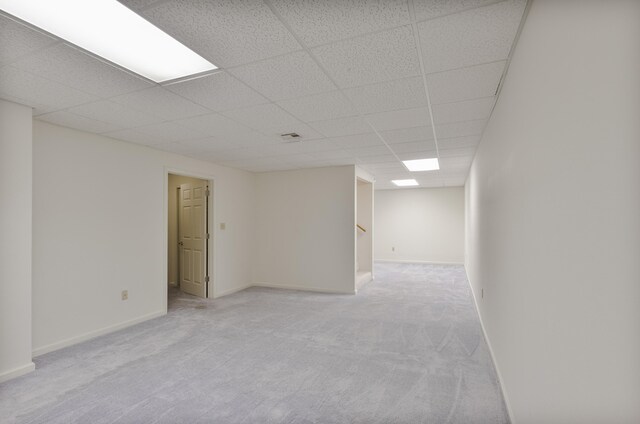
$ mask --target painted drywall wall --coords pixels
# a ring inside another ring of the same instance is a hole
[[[515,423],[640,423],[640,161],[640,1],[533,1],[493,115],[483,135],[466,186],[467,221],[466,266],[509,405]]]
[[[257,208],[259,212],[257,220],[255,283],[261,285],[331,292],[354,293],[355,280],[355,173],[354,166],[332,167],[261,173],[257,175]]]
[[[378,190],[375,194],[375,223],[376,231],[374,256],[376,260],[407,262],[450,263],[464,263],[464,187],[452,187],[450,188],[399,189],[395,190]]]
[[[360,229],[356,230],[357,260],[357,272],[372,272],[373,268],[373,210],[374,192],[372,183],[360,180],[357,180],[356,191],[356,196],[357,200],[356,205],[356,221],[365,231]]]
[[[31,312],[32,210],[32,108],[0,100],[0,275],[0,382],[34,370],[34,366],[31,357]]]
[[[181,175],[169,174],[168,181],[168,253],[168,284],[176,285],[179,282],[178,251],[178,189],[180,185],[188,183],[195,184],[202,180]]]
[[[166,309],[167,219],[165,213],[167,198],[167,182],[166,167],[175,172],[211,177],[215,180],[215,222],[226,222],[226,229],[221,231],[217,225],[214,235],[214,297],[237,290],[250,285],[255,217],[255,178],[253,174],[83,132],[34,121],[33,286],[33,343],[36,354],[52,350],[119,327],[162,314]],[[121,290],[129,291],[129,300],[121,301]]]

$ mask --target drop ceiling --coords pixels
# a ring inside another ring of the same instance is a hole
[[[475,151],[495,102],[497,90],[523,18],[526,0],[385,0],[244,0],[121,0],[126,5],[219,67],[215,73],[162,86],[126,71],[0,14],[0,98],[32,106],[36,119],[254,172],[338,165],[355,164],[375,174],[377,189],[395,188],[391,180],[416,178],[421,187],[463,186]],[[401,160],[440,157],[440,171],[408,173]],[[285,142],[279,135],[294,132],[301,135],[301,142]]]

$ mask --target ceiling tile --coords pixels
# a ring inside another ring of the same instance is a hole
[[[237,122],[219,114],[215,114],[204,115],[177,121],[175,122],[199,132],[228,142],[232,142],[237,146],[242,146],[263,143],[267,141],[267,137]]]
[[[143,134],[157,138],[158,143],[169,142],[177,143],[178,142],[193,139],[200,139],[205,137],[207,135],[191,127],[183,125],[177,122],[163,122],[165,123],[154,124],[137,128],[135,128],[135,131]]]
[[[475,154],[476,148],[474,147],[467,147],[465,148],[441,148],[439,151],[441,158],[450,157],[471,157]]]
[[[67,127],[94,133],[103,133],[116,130],[118,127],[114,125],[97,120],[78,115],[65,111],[59,111],[38,116],[37,119],[47,122]]]
[[[393,154],[389,153],[389,154],[370,156],[366,156],[358,159],[363,164],[378,164],[398,162],[398,159]]]
[[[410,25],[390,30],[314,48],[312,51],[319,59],[341,88],[364,85],[418,75],[420,71],[417,52]]]
[[[270,0],[272,4],[287,23],[308,47],[352,37],[379,30],[394,27],[408,23],[410,18],[406,0],[352,0],[330,1],[304,0]]]
[[[371,128],[361,117],[348,117],[346,118],[341,118],[330,120],[320,121],[311,123],[311,126],[327,137],[336,137],[360,134],[368,133],[372,132]]]
[[[473,156],[464,156],[460,157],[442,157],[439,161],[442,170],[468,170],[473,160]]]
[[[216,112],[259,104],[267,103],[269,101],[254,90],[238,80],[226,72],[221,71],[206,76],[163,86],[163,88],[201,105],[206,107],[211,110]]]
[[[0,40],[3,40],[0,44],[0,64],[7,64],[27,55],[28,55],[57,42],[57,40],[17,22],[0,14]]]
[[[85,93],[45,79],[43,78],[9,66],[0,68],[0,97],[33,107],[35,115],[62,109],[97,100],[97,97]]]
[[[413,151],[411,152],[400,152],[396,155],[403,161],[408,160],[412,160],[428,158],[434,158],[438,157],[437,152],[435,149],[436,148],[430,149],[426,145],[424,150]],[[424,172],[429,172],[428,170]]]
[[[420,21],[460,12],[469,9],[495,3],[502,0],[431,0],[429,1],[414,1],[415,12],[417,21]]]
[[[448,138],[469,136],[480,135],[484,129],[484,128],[488,120],[484,119],[480,120],[462,122],[446,124],[436,125],[436,134],[438,138]]]
[[[433,105],[441,103],[447,103],[478,98],[495,96],[506,62],[495,62],[487,64],[455,70],[432,74],[427,76],[427,84],[429,88],[431,101]]]
[[[271,103],[267,104],[259,105],[223,112],[221,114],[251,128],[259,131],[292,126],[300,122],[299,120],[275,104]]]
[[[444,149],[451,148],[477,147],[480,140],[480,135],[471,136],[450,138],[439,138],[438,143],[439,147]]]
[[[339,137],[326,138],[326,143],[332,144],[335,148],[342,149],[363,147],[380,145],[381,141],[378,136],[374,133],[364,133],[366,134],[361,134]]]
[[[436,151],[434,140],[425,140],[423,141],[416,141],[412,142],[404,143],[393,144],[391,147],[396,154],[407,153],[412,153],[424,151]]]
[[[230,69],[229,72],[271,100],[275,101],[299,97],[335,90],[335,86],[320,68],[306,52],[301,51]]]
[[[383,112],[367,115],[366,117],[371,124],[379,131],[385,131],[403,128],[430,126],[431,123],[429,111],[427,107],[422,107],[420,108],[416,108]]]
[[[339,118],[357,115],[357,112],[347,98],[339,91],[333,91],[331,92],[323,93],[304,97],[286,100],[278,102],[281,107],[305,122],[309,122]]]
[[[390,144],[411,142],[416,141],[429,140],[433,139],[433,131],[431,126],[418,126],[420,127],[402,128],[393,130],[383,131],[380,133],[386,142]]]
[[[246,0],[242,1],[226,0],[211,1],[201,0],[175,0],[159,3],[142,11],[141,15],[219,67],[230,67],[287,53],[301,48],[295,39],[264,3],[259,0]]]
[[[422,77],[418,76],[375,84],[357,87],[344,90],[344,93],[353,101],[359,112],[366,114],[370,113],[427,106],[427,99],[424,88],[424,83]]]
[[[425,61],[425,72],[430,73],[506,59],[513,43],[526,5],[526,0],[509,0],[503,2],[458,13],[419,23],[418,28]]]
[[[354,148],[350,148],[344,149],[348,152],[359,158],[363,157],[374,156],[386,155],[390,154],[389,148],[381,143],[376,146],[370,146]]]
[[[458,102],[434,105],[432,108],[435,123],[440,124],[464,121],[483,119],[489,118],[495,99],[494,97],[482,98]]]
[[[152,132],[147,133],[143,133],[138,131],[134,129],[124,129],[103,134],[103,135],[120,140],[148,146],[158,146],[169,142],[163,138],[160,138]]]
[[[100,97],[109,97],[154,86],[154,84],[140,78],[106,63],[64,44],[59,44],[14,63],[14,66],[45,78]]]
[[[160,122],[160,119],[152,116],[116,103],[106,100],[90,103],[74,107],[69,109],[69,112],[89,118],[109,123],[122,129],[136,127]]]
[[[209,110],[201,106],[163,89],[159,87],[152,88],[138,91],[115,97],[110,100],[116,103],[151,114],[166,120],[172,120],[209,113]]]
[[[237,146],[232,142],[225,141],[214,137],[205,137],[207,138],[202,138],[180,141],[179,144],[192,148],[196,149],[200,149],[204,152],[208,152],[210,153],[237,148]]]
[[[348,159],[354,156],[350,153],[340,149],[336,150],[330,150],[326,151],[314,152],[309,153],[314,159],[319,160],[342,159]]]

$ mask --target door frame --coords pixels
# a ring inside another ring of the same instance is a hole
[[[163,178],[163,258],[162,264],[164,265],[163,272],[163,308],[166,313],[168,306],[168,229],[168,216],[169,200],[168,196],[169,182],[169,174],[171,174],[206,180],[209,186],[210,193],[207,205],[207,217],[210,237],[207,248],[207,254],[209,277],[209,282],[207,288],[207,298],[214,298],[214,293],[215,283],[217,279],[218,268],[215,255],[217,240],[215,233],[217,226],[215,222],[217,211],[215,176],[208,174],[195,172],[183,169],[165,166]]]

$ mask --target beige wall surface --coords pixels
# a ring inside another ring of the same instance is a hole
[[[31,108],[0,100],[0,382],[33,370],[33,364],[31,360],[31,307],[32,273],[31,269],[32,251],[32,115]]]
[[[378,190],[375,194],[375,250],[374,256],[376,260],[398,261],[405,262],[464,263],[464,190],[461,186],[450,188],[401,189],[397,190]]]
[[[223,232],[216,227],[214,246],[215,253],[213,295],[217,296],[251,284],[255,227],[255,178],[254,174],[50,124],[34,121],[33,182],[33,343],[36,354],[47,352],[104,332],[164,313],[166,308],[167,272],[167,217],[165,213],[167,198],[166,170],[193,175],[211,176],[214,180],[215,212],[216,222],[226,222],[226,228]],[[129,291],[129,300],[121,301],[121,290]]]
[[[466,267],[515,423],[640,423],[640,1],[533,1],[493,115],[484,133],[466,184]]]
[[[332,167],[261,173],[257,174],[257,211],[258,209],[256,244],[257,258],[254,281],[259,284],[282,287],[345,293],[353,293],[355,289],[355,166]]]

